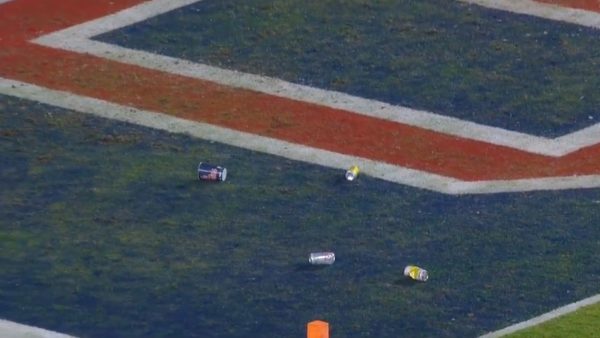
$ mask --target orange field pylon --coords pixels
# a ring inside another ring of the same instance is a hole
[[[326,321],[314,320],[316,321],[312,321],[307,324],[307,338],[329,338],[329,325]]]

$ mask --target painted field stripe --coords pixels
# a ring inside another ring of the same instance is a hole
[[[0,320],[0,337],[5,338],[76,338],[69,335],[47,330],[40,328],[21,324],[1,319]]]
[[[181,133],[207,140],[231,145],[242,148],[333,168],[344,169],[353,164],[357,164],[368,174],[375,177],[416,187],[439,191],[448,188],[452,189],[451,184],[460,184],[460,181],[450,178],[395,166],[362,158],[341,154],[241,132],[208,124],[188,120],[161,113],[138,109],[84,96],[75,95],[67,92],[52,90],[42,87],[7,79],[0,78],[0,93],[31,100],[79,112],[167,131],[175,133]]]
[[[26,54],[35,58],[25,58],[21,56],[0,58],[0,72],[5,76],[44,86],[150,111],[167,112],[174,116],[248,133],[345,154],[436,172],[446,172],[456,177],[479,179],[485,176],[495,177],[506,172],[498,169],[510,165],[514,159],[523,156],[519,162],[537,160],[541,166],[546,158],[512,151],[507,160],[497,156],[502,152],[487,144],[471,144],[467,141],[411,128],[393,123],[308,104],[225,87],[210,83],[111,62],[86,55],[65,54],[61,51],[30,45],[20,49]],[[470,172],[465,173],[465,150],[472,146],[472,151],[481,153]],[[513,172],[506,175],[526,176],[528,171],[518,173]],[[481,157],[489,154],[487,160]],[[414,154],[406,153],[410,149]]]
[[[594,174],[595,166],[561,174],[561,168],[551,165],[552,158],[517,151],[481,142],[477,142],[330,108],[250,91],[234,89],[209,82],[124,64],[88,55],[77,54],[30,44],[22,44],[12,53],[0,56],[0,71],[3,76],[121,104],[147,110],[166,112],[175,116],[308,146],[438,174],[442,176],[455,177],[465,180],[508,179],[526,178],[538,175],[538,169],[543,176],[587,175]],[[66,21],[68,13],[63,10],[54,14]],[[18,16],[12,16],[7,13],[6,20],[18,20]],[[13,25],[7,24],[5,28],[8,32],[15,29]],[[46,9],[42,17],[54,17]],[[32,22],[37,22],[33,11],[30,15]],[[526,167],[514,163],[529,163]]]
[[[80,1],[75,3],[71,1],[33,0],[13,0],[4,4],[0,13],[0,34],[2,38],[3,52],[11,43],[27,41],[48,33],[56,31],[128,8],[138,4],[145,0],[121,0],[117,1],[103,0],[86,1],[85,5]],[[63,12],[64,16],[56,15]]]
[[[589,11],[581,9],[571,8],[530,0],[458,0],[463,2],[470,3],[490,8],[522,14],[534,16],[547,19],[565,22],[593,28],[600,28],[600,13]]]
[[[600,186],[600,175],[560,177],[552,178],[521,180],[465,182],[451,178],[353,156],[346,155],[250,134],[202,123],[179,118],[166,114],[138,109],[84,96],[81,96],[66,92],[53,90],[17,81],[0,78],[0,93],[35,101],[79,112],[167,131],[186,134],[191,136],[296,160],[344,170],[352,164],[358,164],[367,175],[393,182],[449,194],[481,194],[505,192],[539,190],[556,190],[574,188],[590,188]]]
[[[119,63],[87,55],[76,54],[29,44],[20,48],[20,54],[0,56],[0,75],[23,81],[151,111],[167,112],[174,116],[311,147],[364,158],[469,181],[581,175],[594,175],[600,171],[600,157],[589,158],[580,156],[578,152],[563,158],[547,157],[422,129],[312,104],[224,86],[213,83]],[[600,144],[585,149],[595,154],[600,153]]]
[[[596,0],[534,0],[536,1],[544,3],[552,4],[564,7],[586,10],[589,11],[600,12],[600,2]]]
[[[190,120],[272,140],[276,139],[285,144],[302,144],[308,149],[318,149],[350,158],[365,159],[392,170],[374,176],[415,186],[451,193],[478,193],[541,189],[560,189],[598,186],[597,174],[600,169],[600,146],[591,146],[561,158],[542,156],[495,145],[452,136],[320,105],[225,86],[212,82],[125,64],[86,54],[77,54],[13,40],[0,56],[0,72],[3,76],[61,91],[94,98],[143,111],[166,112],[176,117]],[[53,1],[45,1],[43,10],[26,0],[12,2],[11,10],[0,11],[0,37],[11,37],[24,31],[33,37],[51,27],[68,26],[68,22],[81,23],[81,12],[90,17],[92,9],[83,10],[77,0],[59,0],[61,7],[47,6]],[[95,10],[104,15],[109,2],[94,2]],[[28,12],[29,21],[21,24],[18,13]]]
[[[561,307],[549,312],[523,322],[512,325],[503,329],[480,336],[480,338],[497,338],[531,327],[541,324],[548,321],[573,312],[583,307],[595,304],[600,302],[600,294],[596,295]]]
[[[86,53],[120,62],[216,83],[232,87],[246,89],[275,96],[316,104],[363,115],[400,123],[442,133],[548,156],[562,156],[586,146],[594,145],[599,142],[600,124],[589,127],[596,132],[581,134],[569,134],[557,139],[551,139],[483,125],[459,119],[354,96],[348,94],[300,85],[273,78],[219,68],[175,58],[122,47],[83,38],[70,34],[79,31],[75,30],[63,31],[44,36],[33,41],[41,45],[82,53]]]
[[[154,0],[117,13],[46,35],[34,40],[38,44],[80,53],[87,53],[116,61],[221,84],[320,105],[387,120],[455,136],[513,148],[528,152],[550,156],[562,156],[577,150],[600,142],[600,123],[589,127],[590,132],[569,134],[556,139],[551,139],[483,125],[455,118],[354,96],[347,94],[300,85],[273,78],[234,71],[137,50],[130,49],[92,40],[92,37],[117,29],[128,26],[174,9],[198,2],[198,0],[172,0],[164,4],[164,0]]]

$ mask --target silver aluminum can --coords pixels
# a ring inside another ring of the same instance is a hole
[[[225,181],[227,174],[227,169],[222,167],[203,162],[200,162],[198,166],[197,172],[199,180],[216,181]]]
[[[425,282],[429,279],[429,275],[428,271],[420,267],[413,265],[409,265],[405,267],[404,271],[404,275],[414,280],[418,281]]]
[[[347,181],[353,181],[358,175],[360,171],[359,167],[355,165],[346,170],[345,177]]]
[[[315,252],[310,254],[309,259],[309,263],[315,265],[330,265],[334,263],[335,261],[335,254],[332,252]]]

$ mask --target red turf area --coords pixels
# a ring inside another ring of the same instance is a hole
[[[600,1],[596,0],[535,0],[539,2],[553,4],[565,7],[581,9],[598,12],[600,12]]]
[[[140,0],[86,2],[85,7],[77,0],[45,1],[17,0],[7,4],[0,15],[0,37],[6,46],[0,55],[0,76],[140,108],[163,112],[190,119],[342,153],[349,154],[466,180],[507,179],[538,177],[594,174],[600,166],[600,147],[596,146],[557,159],[448,135],[307,103],[285,99],[246,90],[238,90],[208,82],[128,65],[88,55],[79,54],[43,47],[27,42],[31,38],[111,13],[136,4]]]

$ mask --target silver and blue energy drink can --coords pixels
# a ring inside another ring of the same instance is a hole
[[[227,174],[227,169],[220,166],[216,166],[205,162],[200,162],[197,169],[198,175],[198,180],[217,181],[225,181]]]

